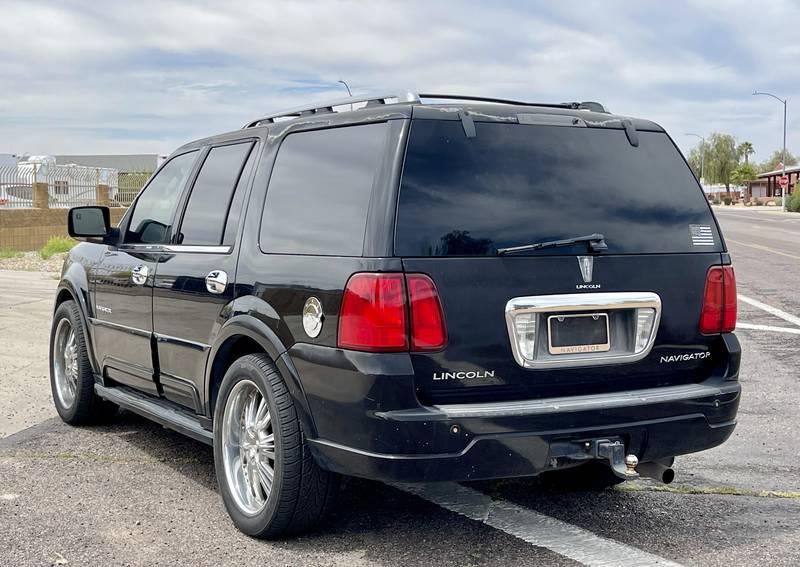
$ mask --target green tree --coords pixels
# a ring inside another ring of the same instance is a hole
[[[687,157],[687,160],[696,177],[699,179],[704,176],[704,166],[702,157],[703,143],[701,142],[694,147],[692,147]]]
[[[770,158],[760,164],[758,169],[761,173],[781,169],[780,165],[783,159],[783,150],[775,150]],[[785,164],[787,167],[797,165],[799,162],[797,157],[787,150]]]
[[[726,185],[726,193],[730,192],[731,175],[738,164],[739,160],[735,138],[730,134],[712,133],[709,137],[706,148],[704,169],[706,178],[712,183],[720,183]]]
[[[737,185],[744,185],[749,181],[755,179],[757,175],[756,168],[746,162],[744,163],[740,163],[733,171],[731,175],[731,182]]]
[[[737,153],[740,160],[744,158],[744,164],[749,165],[749,156],[753,154],[754,150],[753,146],[750,142],[746,141],[741,143],[737,146]]]

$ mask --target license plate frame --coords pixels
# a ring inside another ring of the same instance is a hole
[[[593,313],[570,313],[552,314],[547,317],[548,350],[551,355],[581,354],[609,352],[610,348],[610,332],[609,317],[607,313],[599,312]],[[605,342],[600,342],[582,343],[563,345],[553,345],[553,329],[554,321],[560,323],[567,319],[577,319],[579,318],[590,318],[596,321],[601,319],[604,323],[605,333]]]

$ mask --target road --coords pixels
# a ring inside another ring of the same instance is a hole
[[[604,492],[560,492],[544,487],[536,480],[406,486],[402,487],[351,479],[342,490],[338,510],[318,532],[295,540],[265,543],[242,536],[231,526],[218,498],[210,448],[126,413],[108,428],[70,428],[52,417],[46,373],[46,347],[53,280],[46,275],[19,276],[0,271],[0,417],[6,438],[0,440],[0,565],[349,565],[756,565],[800,565],[800,435],[797,353],[800,330],[800,218],[771,213],[715,208],[734,260],[740,294],[739,337],[744,349],[742,373],[744,392],[738,429],[726,444],[708,452],[681,457],[676,462],[677,481],[666,488],[649,481],[634,481]]]

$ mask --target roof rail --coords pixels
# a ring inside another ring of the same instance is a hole
[[[528,106],[533,106],[549,108],[558,108],[580,110],[589,110],[589,111],[606,113],[608,112],[601,103],[591,101],[579,102],[549,103],[538,103],[499,98],[464,95],[440,94],[420,94],[417,96],[421,99],[460,100]]]
[[[595,102],[535,103],[500,98],[447,94],[416,94],[411,92],[399,93],[401,94],[371,95],[353,97],[298,107],[264,116],[244,124],[243,129],[254,127],[264,124],[274,123],[278,119],[285,118],[289,119],[318,114],[333,113],[333,107],[351,106],[354,104],[366,102],[366,106],[407,103],[418,104],[424,99],[454,100],[484,102],[528,106],[581,110],[608,113],[601,103]]]
[[[286,110],[265,116],[249,122],[244,125],[243,129],[254,127],[264,124],[274,123],[278,118],[294,118],[309,115],[329,113],[333,112],[333,107],[340,106],[345,106],[365,102],[370,106],[383,104],[416,103],[420,102],[419,96],[410,92],[398,94],[360,96],[314,104],[310,106],[306,105]]]

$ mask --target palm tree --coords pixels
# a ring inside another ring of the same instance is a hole
[[[739,156],[744,158],[744,162],[749,165],[749,156],[754,153],[753,145],[749,142],[745,141],[740,144],[737,148],[737,152]]]

